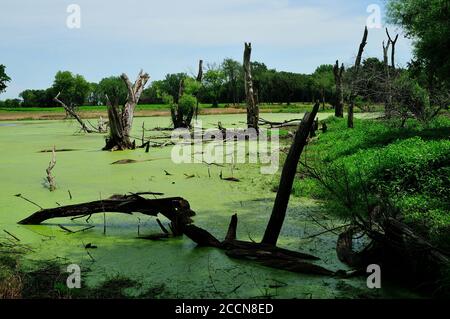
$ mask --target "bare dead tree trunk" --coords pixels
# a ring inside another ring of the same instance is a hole
[[[144,89],[145,85],[149,79],[149,75],[141,70],[134,84],[133,85],[126,74],[122,74],[121,77],[127,87],[128,91],[127,102],[120,110],[117,101],[108,101],[107,105],[108,109],[109,125],[109,136],[106,141],[106,144],[103,150],[120,150],[133,149],[135,144],[130,141],[130,135],[133,122],[134,112],[136,106]]]
[[[361,66],[362,57],[364,50],[365,47],[367,43],[368,33],[368,29],[366,25],[365,29],[362,41],[361,41],[358,52],[355,62],[355,75],[353,76],[357,77],[359,72],[360,64]],[[348,112],[348,128],[353,128],[354,126],[354,120],[353,122],[354,116],[354,101],[356,97],[356,93],[354,88],[353,86],[350,95],[350,100]]]
[[[201,83],[203,78],[203,60],[199,60],[199,64],[198,73],[196,80],[196,81]]]
[[[394,71],[395,69],[395,48],[397,41],[399,37],[398,33],[393,41],[392,39],[387,28],[386,29],[386,33],[388,37],[389,41],[392,45],[391,56],[391,66]]]
[[[337,60],[335,65],[333,69],[334,76],[336,89],[336,99],[335,112],[335,116],[343,118],[344,100],[343,96],[342,83],[342,79],[343,73],[345,69],[343,63],[339,69],[339,61]]]
[[[247,106],[247,124],[248,128],[255,128],[258,132],[258,127],[259,109],[256,101],[253,83],[250,59],[251,61],[251,43],[245,43],[244,56],[243,61],[244,73],[245,79],[244,77],[245,90]]]
[[[386,46],[384,40],[382,44],[383,46],[383,59],[385,70],[385,78],[386,83],[385,88],[386,92],[385,103],[385,113],[386,117],[390,118],[391,117],[392,107],[392,92],[391,81],[390,70],[389,66],[388,53],[391,42],[389,39]]]
[[[284,221],[289,200],[292,190],[292,186],[297,170],[297,166],[304,147],[307,143],[307,139],[311,131],[316,116],[320,106],[320,102],[316,102],[311,113],[306,113],[298,128],[284,165],[281,176],[277,194],[270,219],[266,228],[262,243],[265,244],[276,246],[277,241]]]
[[[93,130],[88,128],[87,126],[77,113],[76,114],[75,110],[70,107],[68,107],[65,103],[58,99],[61,93],[60,91],[53,99],[54,101],[58,103],[65,109],[66,113],[73,117],[73,118],[77,120],[77,121],[80,125],[83,132],[84,131],[86,133],[91,133],[96,132]]]
[[[196,80],[197,82],[201,84],[202,83],[203,75],[203,60],[199,60],[199,64],[198,73]],[[198,95],[197,93],[196,100],[196,107],[194,115],[196,121],[199,111],[199,102]]]

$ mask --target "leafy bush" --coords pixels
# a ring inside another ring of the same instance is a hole
[[[196,98],[190,94],[183,94],[181,98],[179,99],[178,104],[178,109],[184,114],[186,114],[190,112],[195,108],[196,104]]]

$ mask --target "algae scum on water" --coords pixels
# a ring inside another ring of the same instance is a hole
[[[122,282],[125,288],[112,297],[190,298],[333,298],[370,296],[375,297],[406,296],[407,292],[388,287],[376,292],[368,290],[364,278],[343,279],[297,274],[260,266],[254,263],[231,259],[222,252],[211,248],[199,248],[187,238],[152,241],[137,238],[161,232],[155,218],[138,214],[127,216],[119,214],[94,215],[89,219],[53,219],[40,226],[21,226],[16,223],[40,208],[14,195],[20,195],[46,208],[104,199],[112,195],[134,192],[159,192],[168,197],[179,196],[188,200],[196,214],[195,223],[222,239],[225,234],[231,214],[237,213],[239,217],[238,239],[260,241],[270,215],[275,195],[272,185],[279,175],[261,175],[257,164],[240,164],[220,166],[201,164],[174,164],[171,159],[171,147],[153,148],[146,154],[143,148],[132,151],[110,152],[100,151],[104,144],[104,136],[100,134],[80,134],[74,121],[22,121],[0,124],[1,169],[0,192],[0,229],[5,240],[17,241],[29,248],[24,252],[20,263],[21,267],[36,271],[44,262],[56,261],[63,273],[69,264],[78,264],[82,272],[82,290],[96,291],[97,287],[114,287]],[[317,202],[304,198],[292,198],[278,246],[317,255],[321,258],[320,264],[332,270],[347,269],[337,259],[335,252],[336,235],[330,233],[309,239],[305,238],[324,230],[310,216],[324,220],[332,225],[340,222],[325,215]],[[215,127],[219,120],[225,128],[245,121],[245,115],[218,115],[201,117],[204,126]],[[170,126],[169,117],[135,118],[133,136],[140,137],[142,121],[147,129]],[[50,160],[53,146],[56,150],[56,165],[52,173],[55,177],[57,189],[53,193],[44,187],[45,170]],[[294,114],[264,114],[268,120],[280,121],[292,118]],[[220,173],[240,179],[236,183],[219,179]],[[159,136],[162,132],[148,131],[145,136]],[[13,240],[8,233],[18,238]],[[81,293],[72,296],[85,296]]]

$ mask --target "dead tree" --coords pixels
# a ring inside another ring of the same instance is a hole
[[[395,48],[397,41],[399,37],[398,33],[393,41],[392,39],[387,28],[386,29],[386,33],[388,37],[389,40],[389,44],[390,42],[392,46],[391,53],[391,66],[394,71],[395,69]]]
[[[339,61],[337,60],[335,65],[333,69],[334,77],[335,81],[336,93],[335,112],[335,116],[343,118],[344,104],[343,92],[342,85],[342,78],[345,68],[343,63],[339,69]]]
[[[385,88],[386,92],[385,96],[385,113],[388,118],[389,118],[391,114],[392,102],[392,94],[391,79],[389,63],[388,53],[391,42],[389,39],[386,46],[384,40],[382,44],[383,46],[383,59],[385,71]]]
[[[120,150],[133,149],[135,144],[130,141],[130,134],[132,126],[135,108],[139,100],[146,83],[149,79],[149,75],[141,70],[134,84],[133,85],[126,74],[122,74],[121,78],[127,86],[128,92],[127,100],[124,106],[120,108],[118,104],[118,100],[111,101],[107,97],[107,104],[109,123],[109,135],[106,140],[106,144],[103,150],[112,150],[110,151]]]
[[[362,54],[363,56],[364,49],[367,43],[368,33],[368,29],[366,25],[364,32],[363,38],[360,44],[354,67],[354,79],[351,81],[355,81],[358,75],[362,59]],[[354,126],[353,122],[354,114],[354,102],[357,94],[356,89],[352,86],[350,94],[350,98],[348,110],[348,128],[353,128]]]
[[[56,190],[56,185],[54,176],[52,175],[52,171],[56,164],[56,160],[55,145],[52,150],[52,157],[47,169],[46,170],[47,175],[46,177],[48,185],[49,190],[52,191]]]
[[[296,174],[298,162],[299,162],[301,154],[307,142],[307,139],[313,126],[315,118],[320,107],[320,103],[316,102],[311,113],[306,113],[298,128],[284,165],[281,176],[277,194],[269,222],[266,228],[262,243],[275,246],[277,242],[285,217],[288,204],[292,189],[293,182]]]
[[[256,102],[256,100],[253,83],[251,67],[251,49],[252,51],[251,43],[245,43],[244,56],[243,60],[244,76],[245,91],[247,108],[247,124],[248,128],[252,128],[258,131],[259,108]]]
[[[197,73],[196,81],[201,84],[202,83],[203,75],[203,60],[199,60],[198,75]],[[197,102],[195,111],[194,115],[196,121],[199,111],[199,106],[198,93],[196,96]]]
[[[96,130],[88,128],[88,127],[84,122],[73,108],[68,106],[63,102],[59,99],[61,92],[59,92],[53,99],[54,101],[58,103],[63,107],[67,114],[69,114],[71,116],[80,124],[81,130],[85,132],[86,133],[91,133],[96,132]]]

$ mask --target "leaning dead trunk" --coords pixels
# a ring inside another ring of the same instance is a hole
[[[109,98],[107,104],[109,123],[109,135],[106,140],[106,144],[103,150],[120,150],[133,149],[135,144],[130,141],[130,136],[133,120],[135,108],[139,100],[146,83],[149,79],[149,75],[141,70],[136,81],[132,84],[127,75],[122,73],[121,77],[127,86],[128,92],[127,101],[121,109],[116,101],[110,101]]]
[[[85,132],[86,133],[92,133],[96,131],[87,127],[87,126],[74,109],[68,106],[62,101],[59,98],[59,97],[61,93],[60,91],[53,99],[53,100],[61,105],[65,110],[67,114],[68,114],[76,120],[79,124],[81,128],[81,130]]]
[[[311,113],[306,113],[303,119],[300,123],[284,165],[277,194],[270,219],[263,238],[262,243],[275,246],[277,242],[284,221],[289,200],[292,190],[293,183],[296,173],[299,160],[308,138],[314,123],[314,121],[320,106],[319,102],[316,102]]]
[[[245,43],[245,46],[243,63],[245,80],[244,81],[245,87],[245,91],[247,106],[247,124],[248,128],[253,128],[258,131],[259,108],[256,102],[255,94],[253,84],[250,59],[251,59],[251,43]]]
[[[355,72],[354,77],[356,78],[358,76],[359,70],[361,64],[363,51],[367,43],[368,33],[368,29],[366,25],[365,29],[362,41],[361,41],[355,63]],[[348,128],[353,128],[354,126],[353,122],[354,114],[354,103],[357,93],[355,87],[352,87],[350,95],[350,100],[348,112]],[[357,79],[353,79],[354,82]]]
[[[344,105],[343,100],[342,79],[343,73],[345,69],[344,70],[344,65],[343,63],[339,69],[339,61],[337,60],[333,70],[335,82],[336,92],[335,114],[336,117],[340,117],[343,118],[343,111]]]

